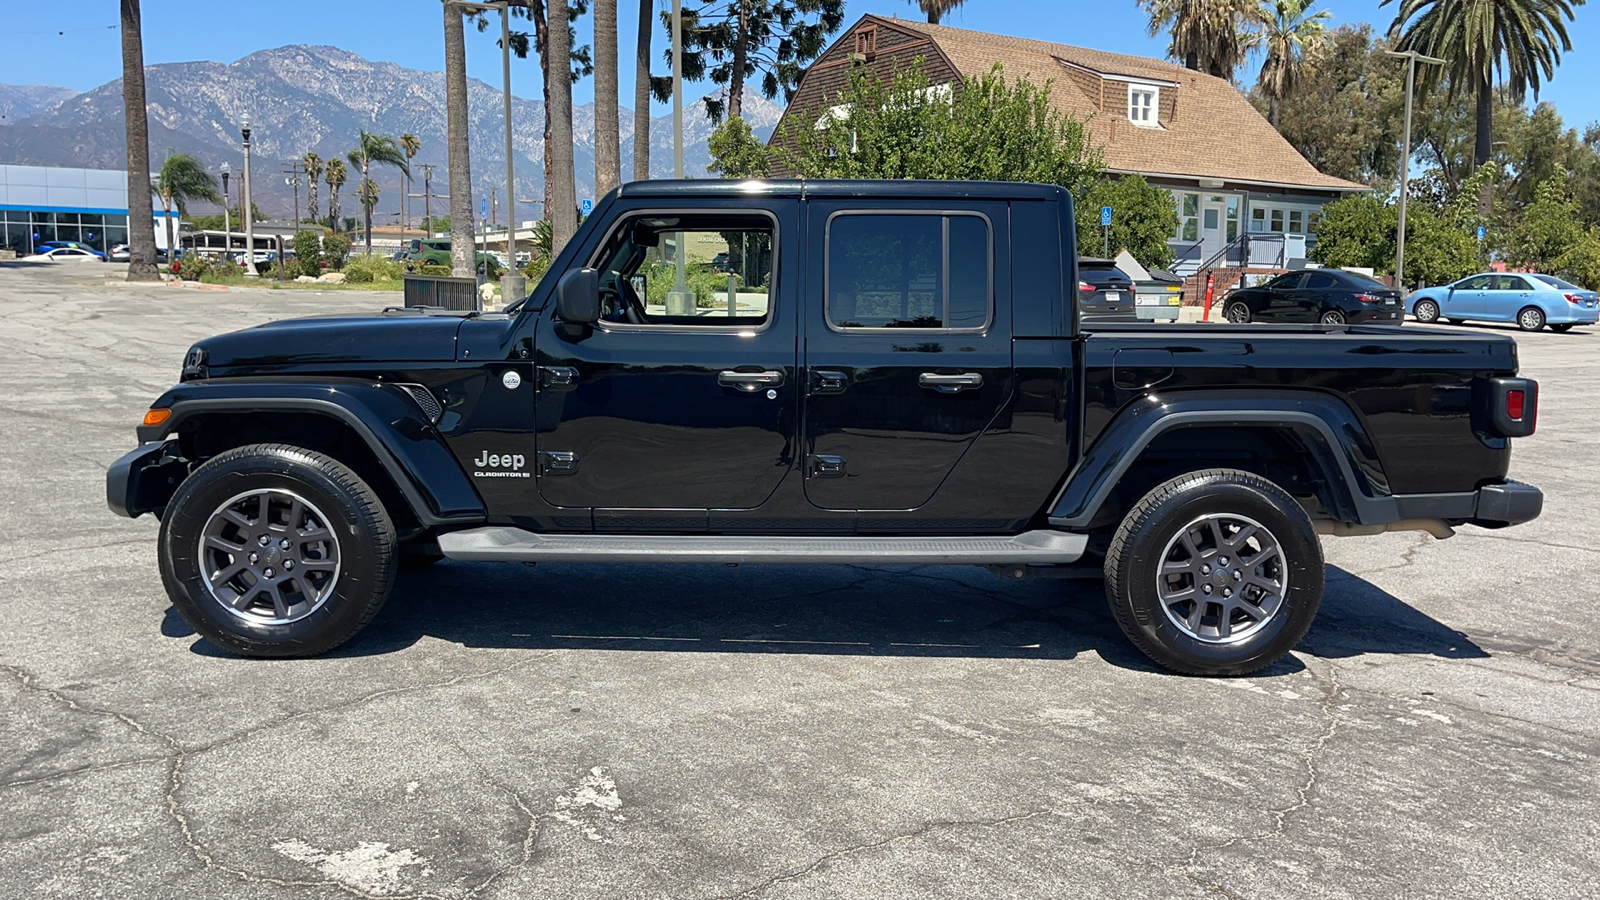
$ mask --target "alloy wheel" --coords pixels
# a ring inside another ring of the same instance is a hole
[[[1225,644],[1243,640],[1262,630],[1281,610],[1288,585],[1286,562],[1279,541],[1267,528],[1251,518],[1231,514],[1208,514],[1195,519],[1173,536],[1162,553],[1156,583],[1159,601],[1169,621],[1184,634],[1204,643]]]
[[[213,512],[203,529],[200,544],[201,575],[209,595],[231,614],[254,624],[283,625],[302,620],[323,606],[332,595],[340,572],[339,543],[327,517],[310,500],[284,489],[259,489],[236,495]]]

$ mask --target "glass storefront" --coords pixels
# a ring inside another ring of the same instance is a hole
[[[128,219],[127,214],[61,212],[30,210],[0,209],[0,249],[14,250],[19,257],[35,253],[38,244],[48,241],[77,241],[103,251],[127,241]]]

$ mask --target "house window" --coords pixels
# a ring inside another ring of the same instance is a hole
[[[1264,233],[1267,229],[1267,212],[1264,207],[1256,206],[1252,208],[1250,222],[1250,231],[1253,233]]]
[[[1314,211],[1308,213],[1307,218],[1306,230],[1308,234],[1316,234],[1322,214],[1320,210]]]
[[[1153,85],[1129,84],[1128,118],[1131,122],[1142,127],[1158,127],[1159,88]]]
[[[1284,210],[1280,208],[1274,208],[1270,210],[1270,226],[1269,231],[1280,233],[1284,231]]]
[[[1290,233],[1303,234],[1305,230],[1304,223],[1304,212],[1298,209],[1288,210],[1288,229]]]
[[[1176,239],[1186,241],[1195,241],[1199,239],[1199,217],[1200,195],[1193,193],[1173,191],[1178,216],[1177,229],[1175,235]]]
[[[1231,241],[1237,238],[1239,233],[1240,199],[1238,195],[1227,195],[1224,197],[1213,197],[1214,200],[1225,200],[1225,224],[1226,240]]]

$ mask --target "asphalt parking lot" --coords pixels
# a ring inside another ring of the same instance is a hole
[[[0,898],[390,897],[489,898],[1594,897],[1600,880],[1600,462],[1600,328],[1519,336],[1524,371],[1543,384],[1539,434],[1518,442],[1512,474],[1547,491],[1543,518],[1500,533],[1469,527],[1445,542],[1415,533],[1325,540],[1330,580],[1319,622],[1288,661],[1247,680],[1184,679],[1154,669],[1119,635],[1097,583],[1005,582],[979,569],[499,566],[448,562],[404,577],[383,613],[358,639],[327,658],[269,663],[222,657],[174,614],[157,577],[153,519],[119,520],[104,507],[103,470],[133,443],[133,424],[172,380],[192,340],[270,319],[396,303],[355,293],[219,292],[103,284],[99,268],[0,266],[0,406],[6,430],[0,488]]]

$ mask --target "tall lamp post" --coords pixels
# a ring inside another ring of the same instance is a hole
[[[229,197],[229,181],[231,173],[231,165],[225,161],[220,166],[225,224],[225,258],[231,258],[231,214],[228,207]]]
[[[252,209],[250,149],[251,127],[247,116],[240,122],[243,141],[244,167],[243,179],[244,193],[242,214],[244,223],[246,241],[245,256],[245,277],[258,277],[259,273],[256,268],[254,256],[253,217]]]
[[[1433,65],[1444,65],[1446,60],[1425,56],[1414,50],[1400,51],[1383,50],[1384,55],[1394,58],[1406,60],[1403,142],[1398,208],[1398,225],[1395,271],[1395,286],[1404,293],[1404,257],[1406,230],[1406,213],[1411,145],[1411,131],[1415,68],[1418,62]]]

